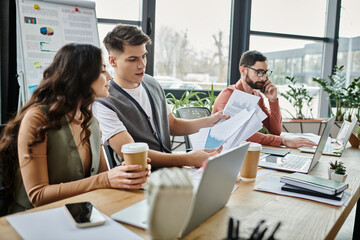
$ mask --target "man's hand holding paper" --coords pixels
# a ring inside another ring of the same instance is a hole
[[[261,129],[263,120],[268,116],[261,110],[257,104],[260,98],[258,97],[241,91],[235,90],[231,96],[224,109],[223,113],[232,117],[226,120],[222,119],[211,128],[203,128],[197,133],[190,135],[190,139],[193,144],[193,149],[212,148],[217,148],[224,145],[224,149],[229,149],[234,147],[251,136],[256,132]]]

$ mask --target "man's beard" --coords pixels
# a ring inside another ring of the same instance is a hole
[[[245,77],[245,81],[251,88],[256,89],[258,89],[262,91],[263,92],[265,90],[264,87],[265,82],[255,82],[250,79],[247,73]]]

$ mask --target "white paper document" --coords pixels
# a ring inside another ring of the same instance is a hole
[[[247,139],[262,128],[262,121],[267,117],[257,104],[260,98],[260,97],[243,92],[235,89],[228,101],[224,109],[223,113],[230,116],[230,118],[226,120],[223,119],[210,128],[203,128],[197,133],[188,136],[192,144],[194,150],[206,148],[207,149],[217,148],[223,146],[223,150],[234,148]]]
[[[36,240],[46,240],[50,239],[55,240],[61,239],[72,240],[84,239],[88,240],[123,239],[139,240],[143,239],[120,224],[105,215],[106,221],[104,225],[86,228],[77,228],[65,211],[67,210],[63,207],[53,209],[5,217],[23,239]]]
[[[278,194],[283,195],[297,197],[324,203],[337,206],[341,206],[346,205],[348,201],[351,194],[350,190],[345,190],[344,194],[341,200],[340,201],[319,197],[298,193],[286,191],[281,190],[281,187],[285,184],[280,182],[280,176],[270,176],[268,177],[267,177],[254,187],[254,190],[269,192]]]
[[[258,100],[259,102],[260,98],[261,97],[250,94],[244,92],[239,90],[235,89],[229,99],[224,109],[223,114],[229,115],[231,117],[235,115],[244,109],[248,110],[249,111],[254,108],[256,109],[255,114],[256,115],[258,120],[262,121],[267,118],[266,114],[264,113],[258,105]]]
[[[241,129],[246,125],[253,115],[255,111],[255,108],[249,112],[245,109],[227,120],[220,123],[215,124],[213,127],[200,129],[200,132],[190,135],[189,136],[190,140],[192,143],[194,150],[199,149],[207,148],[208,149],[217,148],[221,146],[226,142],[228,142],[227,146],[230,146],[226,149],[224,145],[224,150],[229,149],[237,145],[242,141],[247,139],[240,138],[240,142],[237,136],[241,133]]]

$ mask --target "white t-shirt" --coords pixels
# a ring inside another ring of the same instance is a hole
[[[115,112],[102,104],[97,102],[94,102],[92,109],[94,116],[98,119],[101,131],[102,131],[102,142],[104,145],[108,145],[108,139],[117,134],[123,131],[127,131],[126,127],[118,117]],[[155,129],[151,107],[150,102],[144,87],[140,84],[138,88],[132,89],[122,89],[125,91],[136,100],[143,109],[148,116],[150,116],[150,121],[152,125],[153,129]],[[171,114],[171,108],[167,103],[167,115]]]

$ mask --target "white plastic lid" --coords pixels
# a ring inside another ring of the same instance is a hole
[[[122,146],[121,152],[124,153],[137,153],[147,151],[149,148],[147,143],[139,142],[135,143],[131,143],[125,144]]]
[[[250,144],[248,150],[249,151],[261,151],[262,147],[262,145],[257,143],[250,142]]]

